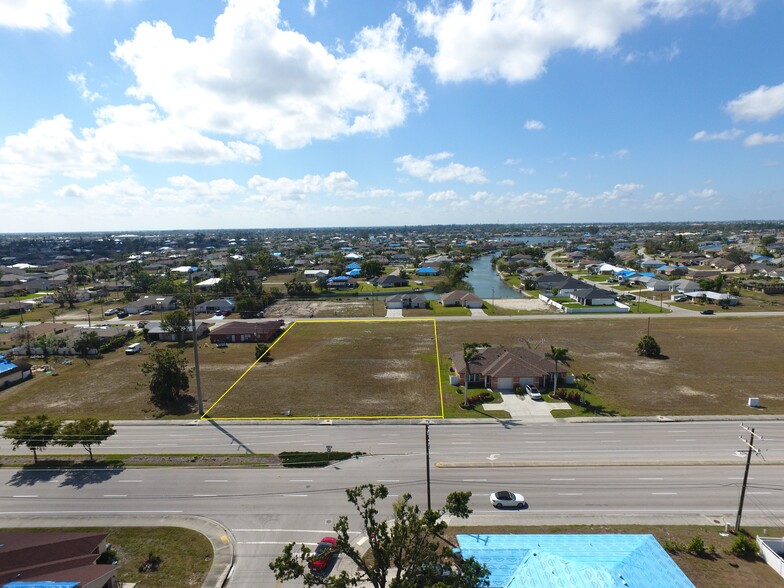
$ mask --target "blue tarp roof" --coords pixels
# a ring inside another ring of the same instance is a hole
[[[6,359],[2,356],[0,356],[0,374],[10,371],[18,367],[13,363]]]
[[[350,270],[357,269],[361,269],[361,265],[355,262],[352,262],[345,267]]]
[[[638,588],[694,588],[693,584],[669,556],[652,535],[598,534],[574,535],[520,535],[457,535],[461,554],[468,557],[472,556],[490,569],[490,588],[607,588],[628,586]]]
[[[357,277],[360,276],[361,272],[361,270],[359,269],[353,269],[347,272],[346,271],[346,275],[353,277]]]
[[[438,273],[438,270],[428,267],[424,267],[426,268],[418,268],[415,273],[421,275],[434,275]]]

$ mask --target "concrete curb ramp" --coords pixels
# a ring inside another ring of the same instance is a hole
[[[197,531],[206,537],[212,545],[214,553],[212,565],[203,584],[203,588],[221,588],[226,582],[233,567],[234,559],[234,540],[229,530],[216,521],[205,517],[190,515],[145,515],[141,514],[125,515],[120,513],[103,516],[87,515],[68,516],[62,515],[27,515],[20,517],[4,515],[3,526],[9,528],[105,527],[180,527]]]

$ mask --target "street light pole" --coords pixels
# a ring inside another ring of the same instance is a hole
[[[195,309],[192,279],[193,268],[190,268],[188,274],[189,282],[191,321],[194,356],[194,362],[196,382],[197,391],[198,411],[200,417],[204,415],[202,391],[201,385],[198,346],[195,318]]]
[[[425,423],[425,431],[426,453],[426,470],[427,492],[427,506],[428,510],[432,510],[431,505],[431,493],[430,470],[429,464],[430,462],[430,442],[429,427],[429,423]]]
[[[749,472],[752,452],[759,454],[759,450],[754,447],[754,441],[755,437],[763,440],[762,436],[754,434],[755,429],[753,428],[749,429],[741,424],[742,429],[749,433],[749,439],[747,442],[742,436],[739,437],[748,448],[747,456],[744,475],[741,491],[739,504],[734,531],[737,533],[740,531],[741,520]]]

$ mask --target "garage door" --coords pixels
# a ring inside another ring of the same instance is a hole
[[[498,378],[497,383],[499,390],[513,390],[513,378]]]

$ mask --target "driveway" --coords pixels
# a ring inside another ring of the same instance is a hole
[[[401,309],[387,308],[386,313],[386,318],[403,318],[403,309]]]
[[[551,414],[550,410],[561,409],[570,409],[569,403],[563,402],[549,402],[532,400],[528,395],[519,396],[512,392],[502,392],[502,402],[499,404],[487,404],[483,405],[484,410],[503,410],[509,413],[511,420],[518,420],[528,422],[553,422],[556,420]]]

